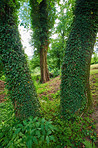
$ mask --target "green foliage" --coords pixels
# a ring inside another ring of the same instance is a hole
[[[14,111],[13,106],[11,102],[12,101],[6,100],[5,102],[1,103],[0,104],[0,126],[6,122],[6,123],[10,121],[9,120],[13,119],[14,117]]]
[[[56,117],[58,117],[60,113],[60,106],[59,108],[60,104],[60,100],[56,98],[58,97],[55,95],[52,101],[48,99],[50,98],[46,97],[42,97],[41,101],[40,99],[41,107],[41,112],[40,112],[43,117],[44,115],[45,119],[48,119],[46,120],[50,119],[54,121]]]
[[[27,29],[30,28],[31,24],[30,23],[30,11],[29,0],[21,0],[20,5],[20,9],[18,10],[19,20],[20,26],[25,26],[23,27]]]
[[[13,104],[15,110],[15,114],[17,118],[21,119],[26,118],[32,115],[33,116],[34,116],[38,115],[39,109],[39,102],[37,98],[37,96],[34,85],[32,81],[30,73],[25,56],[22,47],[18,30],[17,22],[17,18],[16,11],[17,13],[17,9],[16,5],[15,8],[10,1],[6,1],[6,2],[2,0],[0,3],[2,2],[2,9],[0,9],[0,33],[1,37],[0,44],[1,57],[3,65],[4,72],[6,77],[6,87],[8,90],[8,94]],[[14,5],[16,4],[15,2]],[[1,4],[0,6],[1,8]]]
[[[1,60],[1,55],[0,57],[0,79],[3,75],[3,64]]]
[[[34,47],[37,48],[38,52],[39,52],[41,46],[46,45],[50,44],[49,43],[49,37],[51,32],[50,29],[52,29],[53,25],[54,25],[55,17],[55,2],[51,0],[47,1],[49,0],[45,0],[44,2],[44,0],[39,3],[38,2],[37,0],[30,0],[31,12],[31,22],[33,31],[33,35],[32,40],[34,44]]]
[[[55,97],[54,100],[50,101],[48,97],[46,98],[43,97],[40,101],[41,103],[41,112],[42,116],[44,116],[47,120],[50,119],[53,121],[53,124],[56,128],[56,130],[54,134],[52,135],[55,137],[55,141],[57,142],[53,142],[51,143],[51,147],[53,147],[64,148],[65,146],[70,147],[77,148],[82,146],[85,139],[85,137],[87,137],[94,142],[95,142],[96,138],[96,133],[94,133],[95,125],[93,120],[86,116],[82,118],[83,117],[76,116],[72,116],[74,117],[70,120],[63,120],[63,116],[60,115],[60,100]]]
[[[77,0],[69,0],[64,2],[63,0],[63,3],[59,5],[60,7],[60,12],[57,13],[59,22],[56,28],[56,34],[57,32],[62,40],[63,44],[66,44],[66,38],[68,37],[72,27],[71,24],[72,24],[74,15],[73,14],[73,10],[75,5],[75,1]],[[64,46],[66,45],[61,45]]]
[[[77,115],[73,116],[73,118],[69,120],[63,120],[63,116],[60,113],[60,91],[56,91],[55,93],[50,91],[50,89],[53,90],[53,89],[49,87],[55,80],[57,83],[57,79],[52,79],[54,80],[44,84],[40,84],[36,83],[36,85],[38,96],[40,95],[39,101],[40,100],[41,105],[40,112],[42,118],[35,118],[35,119],[31,117],[28,119],[22,122],[15,120],[15,115],[14,115],[12,103],[8,101],[0,104],[0,147],[11,147],[22,147],[27,148],[27,144],[29,148],[32,143],[32,147],[41,148],[62,148],[67,147],[78,148],[83,146],[84,144],[85,146],[89,145],[89,141],[85,143],[85,139],[92,141],[92,145],[94,146],[94,142],[96,141],[96,133],[94,133],[96,127],[94,122],[91,118],[92,109],[89,113],[88,113],[82,117],[77,116]],[[92,71],[97,65],[92,65],[91,67]],[[43,132],[44,131],[45,134],[44,141],[42,141],[43,137]],[[50,133],[47,138],[46,137],[48,133]],[[51,98],[49,93],[49,92],[51,92]],[[43,130],[43,126],[44,126],[44,130]],[[40,131],[40,135],[39,137],[39,133]],[[29,138],[27,138],[28,136],[29,134]],[[49,143],[49,144],[46,143],[50,142]],[[37,144],[35,143],[38,142]]]
[[[51,121],[46,121],[44,118],[40,119],[42,118],[37,118],[37,117],[33,119],[34,118],[30,117],[26,120],[23,120],[23,122],[14,122],[14,123],[11,127],[7,122],[6,124],[2,124],[2,126],[0,128],[0,140],[1,138],[0,143],[1,144],[0,146],[7,147],[21,147],[19,148],[23,147],[32,148],[32,146],[35,147],[42,147],[44,145],[48,146],[49,145],[51,141],[55,141],[54,137],[53,136],[54,130],[55,130],[54,126],[53,126]],[[7,134],[6,137],[5,136],[6,132],[10,134]]]
[[[85,140],[83,143],[85,146],[85,148],[96,148],[94,143],[93,143],[89,141]]]
[[[54,33],[57,33],[58,37],[56,39],[52,39],[51,42],[51,46],[49,51],[48,52],[47,58],[49,70],[52,69],[50,72],[52,72],[54,76],[55,73],[57,77],[57,74],[56,74],[61,67],[62,61],[63,63],[64,51],[66,47],[66,42],[72,27],[71,25],[73,20],[73,8],[75,4],[75,1],[73,0],[74,1],[70,1],[64,2],[63,0],[63,3],[58,5],[58,7],[60,10],[60,12],[57,11],[56,17],[57,15],[57,19],[59,22],[57,23],[57,27],[55,27],[55,29]],[[53,70],[54,69],[56,70]]]
[[[49,51],[48,52],[47,59],[48,63],[48,67],[52,69],[52,71],[55,67],[56,68],[60,69],[62,61],[63,61],[64,51],[64,46],[63,48],[62,40],[60,39],[56,39],[52,40],[52,45]]]
[[[34,54],[31,60],[30,61],[30,66],[31,70],[33,70],[38,67],[40,67],[40,59],[38,55]]]
[[[5,75],[4,77],[3,72],[0,78],[0,80],[5,81]]]
[[[91,60],[91,64],[97,64],[98,62],[98,57],[97,53],[94,53],[94,55]]]
[[[85,138],[86,137],[90,137],[88,138],[92,139],[92,135],[95,135],[94,138],[96,137],[96,134],[94,133],[93,132],[94,125],[92,121],[93,120],[91,120],[88,118],[87,117],[83,118],[77,116],[76,118],[74,115],[73,120],[69,120],[69,121],[67,120],[63,121],[60,119],[56,118],[55,122],[57,129],[55,133],[56,145],[54,145],[54,147],[56,146],[61,147],[63,148],[64,146],[76,148],[77,147],[81,147],[82,144]]]
[[[61,86],[61,110],[62,114],[65,118],[69,118],[73,116],[73,114],[74,114],[80,111],[81,107],[83,107],[82,110],[83,111],[86,107],[88,101],[91,100],[90,94],[89,83],[90,66],[92,51],[93,53],[93,49],[96,38],[96,34],[98,29],[98,24],[96,23],[98,20],[97,13],[98,15],[98,10],[96,4],[96,0],[87,2],[89,1],[87,0],[83,1],[77,0],[75,9],[74,14],[75,15],[74,18],[71,31],[67,42],[64,59],[62,66]]]
[[[23,120],[22,122],[15,120],[15,116],[13,115],[12,117],[13,112],[11,108],[12,108],[12,106],[10,102],[1,103],[0,106],[1,106],[0,110],[2,111],[2,116],[1,114],[2,119],[0,123],[0,147],[26,147],[30,148],[33,144],[33,147],[39,148],[43,148],[49,147],[53,148],[55,147],[62,148],[66,146],[76,148],[81,147],[82,143],[83,145],[86,137],[94,142],[96,139],[96,135],[94,132],[95,127],[94,123],[93,119],[92,121],[89,117],[84,117],[82,118],[78,116],[73,116],[73,119],[69,120],[62,120],[62,116],[59,114],[59,110],[60,100],[55,97],[53,101],[45,100],[45,102],[42,102],[41,106],[42,108],[41,110],[42,118],[37,117],[35,118],[30,117],[26,120]],[[50,118],[52,122],[49,120]],[[9,110],[7,108],[8,106]]]

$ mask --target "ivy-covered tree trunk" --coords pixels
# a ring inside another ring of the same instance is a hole
[[[42,1],[34,0],[30,0],[31,12],[31,24],[32,22],[33,35],[32,39],[34,44],[34,47],[37,48],[37,51],[40,57],[40,64],[41,78],[41,82],[44,83],[47,81],[49,81],[49,75],[47,63],[47,55],[49,42],[50,28],[51,30],[54,24],[55,13],[55,9],[54,4],[55,6],[55,1],[49,0],[40,0]]]
[[[90,69],[91,56],[93,51],[95,41],[96,37],[96,34],[98,30],[98,2],[95,0],[76,0],[76,4],[74,14],[74,21],[73,21],[71,33],[70,33],[65,52],[64,61],[62,67],[61,86],[61,102],[60,100],[62,115],[66,118],[70,117],[78,111],[83,109],[88,106],[89,108],[92,104],[92,100],[91,97],[89,81]]]
[[[0,51],[2,55],[2,61],[6,78],[6,83],[9,95],[9,97],[11,100],[13,104],[15,111],[15,113],[16,117],[20,119],[24,119],[30,116],[36,117],[39,113],[39,102],[37,98],[37,96],[34,85],[33,84],[29,70],[26,59],[23,52],[21,42],[19,33],[18,28],[16,10],[17,10],[18,2],[10,0],[1,0],[0,3]]]
[[[39,4],[37,0],[30,0],[31,8],[31,14],[32,26],[34,33],[33,31],[33,36],[35,39],[35,45],[37,48],[40,59],[40,67],[41,79],[41,83],[45,83],[45,82],[49,81],[49,74],[47,64],[47,59],[48,43],[48,19],[47,4],[47,0],[42,0]]]

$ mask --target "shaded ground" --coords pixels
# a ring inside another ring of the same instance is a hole
[[[44,88],[39,88],[40,89],[39,97],[41,98],[46,96],[47,97],[51,100],[53,99],[53,95],[55,95],[59,90],[60,92],[60,82],[61,84],[60,76],[59,76],[55,78],[50,80],[50,81],[45,83],[46,85],[44,92],[43,91],[43,90],[41,92],[41,89],[42,89]],[[43,85],[43,84],[42,83],[42,85]]]

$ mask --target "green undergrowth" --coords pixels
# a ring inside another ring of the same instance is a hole
[[[6,147],[5,148],[13,147],[13,148],[17,147],[22,148],[20,147],[29,148],[56,148],[64,148],[65,146],[75,148],[82,147],[83,143],[84,141],[85,143],[85,138],[86,138],[90,139],[93,143],[96,139],[96,133],[94,133],[95,126],[93,120],[89,118],[89,114],[83,117],[84,118],[78,116],[74,116],[72,120],[63,120],[59,110],[59,101],[60,100],[56,99],[53,101],[48,100],[46,101],[42,101],[41,104],[41,110],[40,112],[42,116],[41,118],[34,118],[34,119],[31,117],[21,122],[15,119],[13,109],[11,102],[1,103],[0,105],[0,109],[2,112],[0,120],[0,148]]]
[[[57,83],[57,79],[52,79],[54,80],[44,84],[38,84],[37,82],[33,82],[35,83],[38,96],[41,107],[40,111],[41,117],[33,118],[31,117],[26,120],[22,121],[21,122],[15,119],[15,117],[12,103],[8,100],[2,103],[0,103],[0,148],[22,148],[20,147],[29,148],[78,148],[82,148],[83,146],[89,148],[95,148],[96,135],[95,130],[96,129],[94,121],[91,117],[93,110],[90,111],[82,116],[78,116],[74,115],[72,119],[68,120],[63,120],[63,118],[60,113],[60,92],[58,89],[55,93],[51,91],[49,95],[47,90],[53,90],[53,84],[51,88],[49,86],[54,83]],[[93,92],[96,91],[97,81],[98,80],[95,74],[91,74],[91,78],[92,76],[91,83],[92,87],[94,87]]]
[[[93,74],[94,74],[98,73],[98,69],[94,69],[90,71],[91,76]]]

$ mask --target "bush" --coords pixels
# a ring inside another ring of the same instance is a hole
[[[38,148],[42,147],[43,145],[45,146],[49,146],[51,141],[55,141],[54,136],[53,138],[53,133],[55,129],[51,121],[46,121],[43,117],[42,119],[37,117],[33,119],[32,117],[31,117],[27,119],[29,120],[25,120],[21,122],[17,121],[13,122],[10,122],[14,124],[7,124],[9,123],[3,124],[0,128],[0,145],[1,147],[5,147],[5,146],[9,148],[10,147],[17,147],[22,148],[20,147],[28,148],[32,148],[32,146]]]
[[[93,121],[91,120],[87,117],[82,118],[77,116],[78,117],[74,117],[73,120],[65,120],[65,121],[61,119],[57,118],[56,117],[55,123],[56,129],[57,129],[54,135],[56,142],[57,143],[53,143],[53,147],[60,148],[68,147],[75,148],[79,148],[83,146],[83,142],[85,141],[85,137],[89,137],[87,138],[91,140],[94,142],[96,139],[96,133],[94,133],[94,129],[95,127]]]
[[[5,81],[5,76],[3,74],[0,78],[0,80]]]

